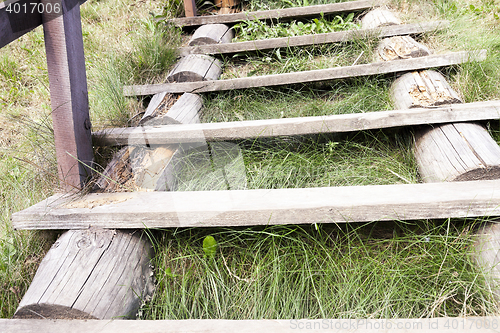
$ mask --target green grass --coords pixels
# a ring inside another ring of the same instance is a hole
[[[483,274],[472,261],[470,250],[474,240],[472,228],[475,222],[448,221],[441,222],[428,221],[415,223],[366,224],[297,226],[271,226],[259,228],[221,228],[168,230],[158,234],[156,242],[157,252],[154,262],[156,269],[157,289],[151,303],[142,309],[142,318],[147,319],[254,319],[385,318],[415,318],[445,316],[480,316],[498,312],[497,304],[487,287]],[[204,256],[202,242],[206,235],[212,235],[220,247],[212,260]]]
[[[0,267],[0,317],[5,318],[12,317],[21,298],[27,289],[41,260],[53,242],[55,234],[42,232],[13,230],[10,219],[12,213],[27,208],[52,195],[57,186],[57,170],[50,113],[50,100],[43,34],[43,29],[39,27],[0,50]],[[86,2],[81,8],[83,34],[86,60],[91,118],[95,129],[105,126],[124,126],[136,112],[143,110],[142,102],[123,98],[121,85],[133,82],[141,83],[158,80],[176,60],[175,48],[181,37],[178,30],[153,24],[149,10],[159,11],[156,3],[137,3],[125,0],[107,1],[91,1]],[[106,152],[96,151],[98,161]]]
[[[411,150],[411,136],[408,132],[398,133],[388,133],[380,132],[363,132],[342,138],[330,135],[292,138],[265,139],[236,143],[210,143],[210,156],[206,150],[189,154],[183,158],[183,172],[178,176],[179,190],[273,189],[282,188],[297,188],[339,186],[374,185],[405,183],[418,183],[418,178],[416,166]]]
[[[342,114],[359,113],[392,109],[392,104],[389,97],[389,87],[391,81],[386,78],[378,77],[376,78],[358,78],[350,80],[339,80],[329,84],[321,84],[317,85],[311,84],[280,88],[266,88],[250,89],[243,91],[231,91],[208,94],[204,95],[203,122],[217,122],[268,119],[285,118]]]

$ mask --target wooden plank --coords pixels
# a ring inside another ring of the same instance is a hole
[[[405,110],[384,111],[353,114],[323,116],[229,122],[163,126],[157,127],[125,128],[106,129],[93,133],[95,145],[139,145],[148,144],[152,145],[178,143],[196,142],[201,139],[209,141],[217,141],[247,139],[262,137],[268,137],[324,133],[347,132],[363,130],[415,125],[467,121],[474,121],[500,118],[500,101],[490,101],[451,105],[443,107]]]
[[[0,3],[0,48],[1,48],[42,24],[42,15],[37,11],[32,12],[33,7],[30,3],[39,3],[41,0],[18,0],[16,1],[6,1]],[[86,0],[64,0],[65,8],[63,8],[63,12],[73,8],[77,5],[83,4]],[[8,5],[16,3],[19,4],[21,11],[17,13],[13,12],[7,13]],[[23,11],[25,7],[27,12]]]
[[[351,1],[339,3],[282,9],[260,11],[248,12],[243,12],[231,14],[215,15],[193,17],[177,18],[167,20],[177,26],[183,27],[192,26],[198,26],[206,24],[223,23],[234,23],[249,20],[261,20],[291,18],[301,18],[305,17],[318,16],[322,13],[325,15],[346,12],[362,11],[370,8],[378,4],[380,0],[361,0],[357,1]]]
[[[386,26],[375,29],[370,29],[352,30],[310,35],[285,37],[251,41],[229,43],[225,44],[200,45],[180,48],[179,51],[181,56],[198,53],[209,54],[227,54],[251,51],[272,49],[290,47],[314,45],[332,43],[343,42],[369,36],[374,36],[379,38],[411,34],[418,34],[445,28],[449,25],[448,21],[434,21],[414,24],[408,24],[397,26]]]
[[[196,17],[197,15],[196,1],[194,0],[184,0],[184,2],[185,16],[189,18],[190,17]]]
[[[162,92],[175,93],[181,93],[186,92],[197,93],[271,86],[324,81],[343,78],[382,74],[416,70],[421,69],[454,65],[470,61],[483,61],[486,57],[486,50],[468,51],[456,52],[443,55],[434,55],[416,58],[396,60],[359,65],[290,73],[229,79],[198,82],[169,83],[161,84],[124,86],[124,93],[127,96],[144,95],[151,95]]]
[[[440,318],[410,319],[326,319],[256,320],[218,320],[202,319],[180,320],[138,320],[134,321],[122,320],[40,320],[0,319],[0,331],[12,333],[87,333],[91,332],[108,333],[181,333],[199,333],[203,332],[224,333],[250,333],[259,332],[282,333],[305,332],[317,332],[321,331],[343,333],[351,332],[364,333],[387,332],[403,333],[416,332],[422,333],[449,332],[463,332],[482,333],[497,332],[500,317],[442,317]]]
[[[75,6],[61,15],[55,13],[49,14],[43,13],[45,45],[47,57],[47,65],[50,87],[53,125],[59,176],[62,187],[69,190],[82,188],[91,174],[91,166],[93,162],[93,152],[91,138],[91,124],[89,116],[89,111],[85,64],[80,13],[80,6]],[[61,4],[65,9],[65,3]]]
[[[58,194],[12,216],[14,229],[79,229],[91,226],[102,228],[160,228],[299,224],[357,222],[457,218],[485,216],[500,216],[500,179],[479,181],[416,184],[284,189],[271,189],[216,191],[168,192],[93,193],[82,197]]]

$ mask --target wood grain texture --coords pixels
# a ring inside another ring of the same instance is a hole
[[[474,244],[474,259],[479,266],[486,272],[487,279],[484,281],[487,283],[487,287],[493,292],[498,300],[500,299],[500,228],[499,219],[494,222],[487,224],[479,229],[477,233],[476,240]]]
[[[404,109],[424,107],[430,107],[449,104],[462,103],[461,99],[455,91],[451,87],[443,75],[436,71],[430,70],[407,73],[398,78],[392,85],[390,91],[391,97],[395,105],[399,109]]]
[[[175,93],[181,93],[186,92],[197,93],[238,89],[273,86],[292,84],[324,81],[343,78],[382,74],[392,73],[404,71],[409,71],[434,67],[440,67],[458,64],[469,61],[480,61],[485,59],[486,55],[486,49],[481,51],[473,52],[464,51],[451,53],[443,55],[434,55],[410,59],[405,59],[351,66],[299,72],[232,79],[197,82],[172,83],[136,86],[124,86],[124,93],[126,96],[145,95],[151,95],[162,92]]]
[[[195,17],[197,16],[197,12],[196,1],[194,0],[183,0],[184,2],[185,16],[188,17]]]
[[[42,261],[30,286],[20,303],[14,318],[42,318],[63,319],[74,318],[78,319],[87,318],[105,319],[120,318],[134,318],[143,300],[151,296],[153,290],[152,271],[149,261],[152,256],[152,248],[146,236],[139,232],[108,230],[92,228],[84,230],[71,230],[64,233],[54,244]]]
[[[379,27],[391,25],[398,25],[402,23],[392,12],[381,8],[377,8],[368,12],[361,20],[361,24],[364,29],[373,29]]]
[[[420,174],[424,182],[462,181],[500,178],[500,148],[483,126],[472,123],[454,123],[442,125],[432,128],[427,128],[416,133],[416,139],[414,148]]]
[[[45,45],[47,56],[47,65],[50,87],[53,125],[59,176],[62,187],[66,190],[81,189],[91,174],[91,167],[93,163],[93,156],[86,76],[80,13],[79,6],[75,6],[63,15],[51,14],[43,14]],[[61,7],[66,8],[64,2]]]
[[[368,9],[378,4],[379,0],[362,0],[358,1],[351,1],[340,3],[302,7],[289,8],[285,9],[269,10],[220,15],[201,16],[190,18],[178,18],[167,20],[177,26],[183,27],[194,26],[198,26],[206,24],[225,23],[234,23],[247,20],[260,20],[309,17],[314,16],[318,16],[322,13],[326,15],[345,12],[360,11]]]
[[[0,3],[0,48],[1,48],[37,27],[43,23],[42,16],[38,11],[32,12],[30,3],[39,3],[41,0],[19,0],[17,1],[6,1]],[[83,4],[87,0],[64,0],[65,5],[63,8],[63,13],[76,6]],[[11,13],[7,12],[9,2],[10,3],[18,3],[23,8],[24,4],[29,10],[25,14],[24,9],[18,13],[12,12]]]
[[[199,27],[194,33],[188,43],[189,46],[204,45],[217,44],[222,43],[230,43],[234,37],[234,30],[228,26],[223,24],[208,24]]]
[[[431,51],[424,45],[415,41],[414,39],[408,36],[393,36],[395,37],[386,38],[381,41],[377,49],[377,56],[379,60],[390,61],[388,60],[403,59],[412,58],[431,55]]]
[[[323,319],[309,320],[305,319],[297,320],[204,320],[200,319],[188,320],[142,320],[138,321],[102,320],[36,320],[0,319],[0,331],[12,333],[87,333],[91,332],[102,333],[163,333],[167,332],[172,333],[247,333],[264,332],[275,333],[316,332],[321,331],[343,333],[365,333],[386,332],[405,333],[416,332],[423,333],[448,332],[451,324],[455,323],[457,327],[453,332],[463,333],[467,332],[476,333],[492,333],[498,330],[490,328],[492,323],[500,321],[500,317],[448,317],[444,318],[413,319]]]
[[[163,104],[161,103],[161,99],[168,98],[167,93],[162,93],[154,95],[142,120],[141,121],[141,125],[146,126],[152,126],[176,124],[189,124],[200,123],[200,118],[202,106],[202,97],[196,94],[185,93],[169,108],[167,110],[163,110]]]
[[[482,216],[500,216],[500,180],[486,180],[484,181],[435,183],[424,184],[361,186],[291,189],[175,192],[140,192],[109,194],[90,194],[82,198],[55,195],[27,209],[12,215],[13,227],[17,229],[78,229],[93,226],[103,228],[158,228],[267,225],[359,222],[473,217]]]
[[[249,41],[210,45],[200,45],[196,46],[179,48],[180,56],[197,53],[206,54],[227,54],[261,50],[266,50],[278,48],[315,45],[342,42],[370,36],[380,37],[378,38],[410,34],[418,34],[445,28],[449,25],[449,21],[435,21],[431,22],[426,22],[415,24],[408,24],[396,26],[385,26],[380,28],[343,31],[328,33],[300,36],[296,36]]]
[[[166,81],[169,82],[189,82],[217,80],[222,72],[222,62],[217,59],[210,56],[198,54],[191,54],[181,59],[172,70],[169,74]],[[165,92],[170,92],[167,90],[162,91],[158,91],[158,93]]]
[[[261,120],[185,125],[133,128],[119,128],[102,130],[94,133],[94,145],[142,145],[147,143],[151,145],[194,142],[201,140],[218,141],[294,135],[302,135],[322,133],[349,132],[354,131],[416,125],[496,119],[500,119],[500,101],[490,101],[438,107],[402,110],[370,112],[354,114]]]

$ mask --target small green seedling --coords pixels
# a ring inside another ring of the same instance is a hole
[[[217,243],[213,236],[206,236],[203,242],[203,250],[205,253],[205,257],[212,259],[216,256],[215,255],[217,248]]]

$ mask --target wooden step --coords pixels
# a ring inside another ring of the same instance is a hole
[[[13,227],[17,229],[80,229],[92,226],[102,228],[158,228],[236,226],[357,222],[455,218],[489,216],[500,216],[500,179],[479,181],[417,184],[333,187],[315,188],[238,190],[230,191],[156,192],[96,193],[81,197],[61,195],[55,195],[27,209],[12,215]]]
[[[192,17],[174,18],[167,21],[179,27],[199,26],[206,24],[229,23],[234,23],[249,20],[290,19],[295,18],[301,18],[318,16],[322,14],[326,15],[347,12],[363,11],[379,4],[382,1],[376,0],[362,0],[358,1],[351,1],[338,3],[281,9],[236,13],[232,14],[214,15]]]
[[[292,84],[324,81],[343,78],[392,73],[438,67],[454,65],[470,61],[483,61],[486,57],[486,50],[480,50],[478,51],[465,51],[457,52],[441,55],[434,55],[416,58],[396,60],[359,65],[316,70],[289,73],[221,80],[194,82],[172,83],[125,86],[124,93],[126,96],[145,95],[151,95],[162,92],[173,93],[181,93],[186,92],[197,93],[261,87],[285,85]]]
[[[418,108],[406,110],[383,111],[354,114],[259,120],[163,126],[149,126],[137,128],[118,128],[101,130],[93,133],[94,145],[157,145],[205,141],[223,141],[269,137],[345,132],[415,125],[445,123],[449,122],[472,121],[495,119],[500,119],[500,100],[495,101],[480,102],[429,108]]]
[[[199,53],[204,54],[227,54],[290,47],[315,45],[342,42],[372,36],[380,38],[402,35],[413,34],[418,34],[445,28],[449,25],[448,21],[435,21],[433,22],[427,22],[394,26],[387,26],[375,29],[370,29],[352,30],[310,35],[296,36],[249,41],[221,44],[201,45],[179,48],[180,56]]]
[[[257,320],[218,320],[202,319],[180,320],[139,320],[135,321],[123,320],[36,320],[0,319],[0,331],[12,333],[88,333],[92,332],[107,333],[157,333],[176,332],[193,333],[197,332],[230,333],[236,332],[243,333],[267,332],[272,333],[315,332],[350,332],[355,333],[396,332],[416,332],[420,333],[451,332],[461,332],[483,333],[498,332],[499,317],[441,317],[439,318],[411,319],[327,319]]]

